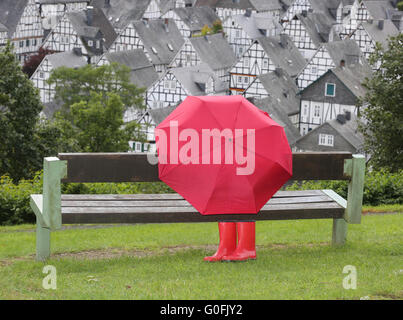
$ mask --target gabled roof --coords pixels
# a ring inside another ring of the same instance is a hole
[[[272,37],[261,37],[257,39],[257,40],[269,57],[274,64],[276,68],[281,68],[287,73],[291,76],[295,76],[303,69],[306,64],[306,61],[302,55],[289,36],[285,34],[281,34],[283,35]]]
[[[282,10],[283,6],[281,4],[279,0],[269,0],[271,1],[263,0],[249,0],[252,5],[256,10],[261,12],[262,11]]]
[[[0,24],[0,32],[8,32],[8,28],[4,25],[1,23]]]
[[[344,39],[346,40],[336,41],[330,42],[323,45],[329,54],[336,66],[339,66],[341,61],[344,60],[346,66],[353,64],[353,65],[358,63],[367,64],[366,60],[356,41],[351,39]]]
[[[337,76],[337,78],[354,94],[357,98],[365,96],[366,90],[362,84],[365,78],[370,77],[372,72],[369,66],[365,65],[358,64],[356,65],[352,65],[344,67],[339,67],[328,70]]]
[[[107,49],[109,48],[117,36],[116,32],[112,26],[109,22],[102,10],[98,8],[90,9],[79,11],[70,12],[66,13],[67,18],[69,19],[74,29],[80,37],[92,37],[96,35],[99,30],[105,39],[104,44]],[[90,22],[88,21],[87,16],[92,10],[92,21]]]
[[[296,17],[302,23],[313,42],[317,47],[324,43],[329,42],[330,39],[333,38],[333,40],[341,40],[337,34],[332,27],[332,21],[325,14],[318,12],[308,12],[306,15],[302,14],[296,14],[294,18]]]
[[[269,13],[254,13],[249,17],[243,14],[244,15],[236,15],[232,17],[235,22],[242,28],[251,39],[255,39],[263,35],[260,30],[272,30],[274,29],[278,31],[282,31],[282,27],[280,23]]]
[[[373,19],[386,19],[388,18],[387,11],[395,8],[393,6],[390,2],[391,1],[379,0],[373,0],[367,1],[369,0],[365,1],[364,2],[365,6]]]
[[[154,19],[146,21],[134,21],[133,24],[149,55],[151,60],[154,65],[163,64],[168,64],[173,60],[177,53],[183,45],[185,41],[175,23],[172,19]]]
[[[202,62],[206,63],[212,70],[216,71],[216,70],[229,68],[234,65],[237,59],[231,47],[222,33],[210,35],[205,36],[195,37],[190,38],[191,43],[198,54]]]
[[[151,0],[110,0],[110,5],[105,5],[107,1],[103,0],[93,0],[91,3],[92,6],[102,9],[110,22],[114,28],[119,29],[123,28],[131,21],[143,19],[142,18]]]
[[[154,122],[156,126],[160,124],[172,111],[176,109],[177,105],[175,106],[170,106],[162,108],[150,109],[147,110],[147,111],[151,117]]]
[[[124,65],[131,69],[130,76],[130,81],[138,87],[147,88],[155,82],[158,78],[158,74],[146,56],[142,49],[133,49],[135,50],[120,51],[106,54],[105,57],[109,62],[115,62]]]
[[[309,0],[309,1],[314,12],[319,12],[324,14],[328,18],[332,20],[336,20],[337,9],[340,3],[340,0]]]
[[[282,105],[274,97],[268,97],[263,99],[253,101],[253,104],[260,109],[268,113],[271,118],[280,125],[284,128],[287,139],[290,145],[294,144],[301,136],[298,130],[289,118]]]
[[[387,39],[391,36],[396,36],[400,33],[393,22],[389,20],[380,20],[382,21],[363,22],[362,25],[369,35],[375,42],[379,42],[385,48],[387,45]],[[380,28],[380,24],[382,25],[382,29]]]
[[[28,0],[0,0],[0,21],[8,30],[8,37],[11,37],[14,33],[23,13],[25,8],[28,3]]]
[[[257,77],[271,98],[277,101],[282,107],[285,113],[289,116],[293,115],[299,112],[299,107],[300,103],[299,96],[297,96],[298,88],[295,82],[295,79],[291,77],[279,68],[276,72],[272,72],[260,75]]]
[[[216,14],[212,8],[206,7],[187,7],[183,8],[178,8],[172,9],[186,25],[192,31],[200,31],[204,25],[212,26],[215,21],[220,19]]]
[[[86,59],[82,56],[76,54],[72,51],[65,51],[67,52],[63,52],[51,54],[47,55],[46,58],[52,64],[53,68],[65,67],[70,68],[77,68],[85,66],[87,64]]]
[[[205,64],[200,64],[200,65],[188,67],[174,68],[170,69],[169,72],[172,72],[177,80],[178,80],[189,94],[195,96],[199,96],[206,95],[206,92],[202,90],[198,84],[204,84],[211,79],[213,80],[214,84],[214,93],[219,94],[225,94],[226,90],[228,89],[228,85],[221,81],[209,67]]]

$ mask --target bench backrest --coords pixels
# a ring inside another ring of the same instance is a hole
[[[153,165],[149,162],[145,153],[63,153],[58,155],[60,160],[67,160],[67,177],[61,180],[64,182],[153,182],[160,181],[158,177],[158,165]],[[347,152],[299,152],[293,154],[293,175],[292,180],[348,180],[352,178],[345,174],[345,160],[352,159],[352,154]]]

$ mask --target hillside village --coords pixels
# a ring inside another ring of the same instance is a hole
[[[337,151],[362,152],[363,137],[357,130],[357,100],[366,93],[361,82],[377,68],[368,61],[378,42],[385,46],[389,37],[398,35],[403,29],[403,12],[396,8],[398,1],[380,0],[72,0],[0,0],[0,49],[10,40],[14,46],[15,53],[22,65],[41,48],[49,50],[51,54],[46,55],[30,78],[38,90],[44,107],[42,116],[50,118],[59,107],[54,98],[54,88],[46,82],[52,71],[60,67],[78,68],[90,64],[99,66],[115,62],[126,65],[131,71],[130,82],[146,90],[143,95],[146,110],[140,112],[128,107],[124,117],[125,122],[135,121],[141,123],[148,142],[130,141],[130,151],[140,152],[153,150],[154,137],[153,130],[169,113],[189,95],[243,95],[284,127],[289,143],[294,151]]]

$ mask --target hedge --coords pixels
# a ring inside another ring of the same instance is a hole
[[[35,222],[35,217],[29,205],[29,200],[30,194],[38,194],[42,193],[42,173],[40,172],[31,180],[21,180],[18,184],[14,184],[8,176],[4,176],[0,177],[0,225],[10,225]],[[367,172],[364,190],[364,205],[403,204],[403,169],[396,173],[390,173],[385,170],[377,171]],[[167,193],[174,192],[169,187],[162,183],[83,183],[62,184],[62,193],[79,194],[124,194],[147,193]],[[285,189],[290,190],[331,189],[346,198],[347,194],[347,181],[303,181],[301,182],[296,182]]]

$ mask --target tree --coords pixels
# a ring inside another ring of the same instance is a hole
[[[36,70],[38,66],[39,66],[46,55],[54,53],[54,51],[48,49],[44,49],[43,47],[39,48],[38,53],[29,57],[29,58],[25,63],[22,70],[30,78]]]
[[[403,57],[403,34],[399,34],[398,36],[389,38],[387,50],[378,44],[373,54],[370,58],[370,63],[374,66],[380,66],[370,79],[366,79],[363,84],[367,91],[366,95],[362,98],[360,102],[364,107],[362,113],[363,123],[359,127],[365,138],[365,151],[371,154],[371,161],[374,167],[378,168],[383,167],[393,171],[403,168]]]
[[[201,35],[204,36],[211,34],[211,30],[212,31],[207,24],[203,26],[201,30]]]
[[[7,173],[15,181],[32,176],[33,172],[41,166],[41,155],[38,146],[36,131],[38,118],[42,108],[38,93],[32,83],[22,71],[18,61],[14,55],[12,46],[9,42],[0,53],[0,135],[1,139],[0,150],[0,176]]]
[[[215,34],[223,31],[223,28],[221,20],[217,19],[217,20],[213,22],[212,29],[212,33]]]
[[[124,127],[123,116],[124,106],[121,97],[117,94],[112,92],[105,95],[102,93],[91,92],[88,100],[83,100],[72,105],[69,121],[58,114],[57,119],[59,123],[59,127],[63,127],[64,136],[65,140],[71,139],[71,136],[75,138],[77,151],[90,152],[124,152],[128,150],[128,141],[137,135],[138,124],[132,122]]]
[[[145,89],[138,88],[130,82],[130,74],[131,70],[126,66],[116,63],[100,66],[89,65],[79,68],[73,68],[61,67],[53,70],[48,83],[55,86],[55,100],[60,100],[64,106],[63,111],[69,113],[69,108],[74,104],[83,101],[88,102],[91,98],[90,92],[96,92],[105,96],[110,93],[115,93],[119,95],[125,107],[135,107],[139,109],[144,108],[142,95]]]

